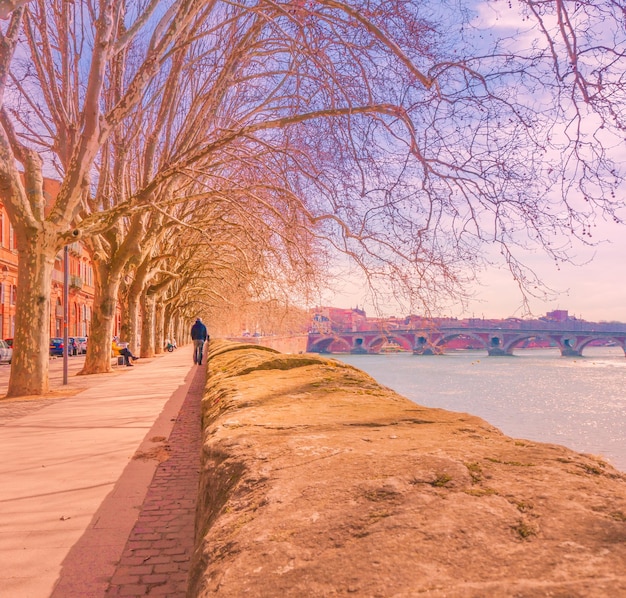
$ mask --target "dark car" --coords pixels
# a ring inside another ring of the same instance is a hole
[[[50,340],[49,350],[50,352],[50,356],[62,356],[64,351],[64,343],[63,338],[57,337],[52,337]]]
[[[8,339],[4,339],[8,346],[12,348],[13,346],[13,338],[6,338]]]

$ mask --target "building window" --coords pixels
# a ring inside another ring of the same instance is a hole
[[[14,284],[10,286],[11,291],[10,302],[11,305],[16,305],[17,299],[17,288]]]

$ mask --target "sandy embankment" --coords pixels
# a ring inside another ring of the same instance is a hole
[[[190,596],[267,597],[360,596],[405,597],[422,595],[457,597],[508,596],[611,597],[626,596],[626,476],[598,459],[557,446],[509,438],[476,416],[421,407],[377,384],[370,376],[333,360],[301,355],[283,355],[264,349],[216,341],[211,343],[210,372],[204,403],[205,444],[198,526],[198,545],[194,559]]]

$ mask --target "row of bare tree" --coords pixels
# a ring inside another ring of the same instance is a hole
[[[611,149],[624,142],[624,14],[615,0],[526,0],[509,7],[497,2],[358,0],[349,3],[333,0],[0,0],[0,192],[18,241],[19,261],[15,347],[8,396],[45,393],[48,389],[48,296],[54,260],[63,246],[80,238],[93,256],[96,290],[93,321],[84,373],[108,371],[116,300],[123,301],[126,337],[141,335],[142,352],[153,352],[172,319],[182,322],[199,313],[212,313],[240,296],[297,295],[321,281],[336,251],[347,256],[365,272],[373,288],[383,282],[388,291],[426,309],[443,296],[462,297],[464,286],[485,263],[484,246],[496,247],[525,293],[539,283],[517,257],[515,247],[537,246],[558,260],[568,259],[572,238],[586,240],[597,216],[618,218],[622,200],[615,195],[624,174],[611,159]],[[43,196],[43,176],[61,179],[61,191],[52,203]],[[135,330],[140,308],[143,330]]]

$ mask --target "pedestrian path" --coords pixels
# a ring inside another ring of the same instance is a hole
[[[138,519],[130,535],[106,595],[110,597],[138,595],[185,597],[190,564],[194,546],[194,532],[197,497],[200,473],[201,429],[201,399],[205,378],[205,368],[196,368],[196,372],[167,444],[169,458],[160,464],[149,488]]]
[[[189,556],[171,543],[193,535],[193,527],[178,519],[178,511],[192,511],[195,507],[170,495],[163,471],[173,475],[173,484],[195,499],[199,460],[199,405],[205,370],[192,365],[191,345],[165,355],[137,362],[135,368],[121,368],[113,374],[95,376],[86,389],[74,396],[39,399],[25,407],[23,401],[0,403],[0,598],[103,598],[114,576],[109,596],[116,596],[119,587],[141,581],[152,584],[152,595],[167,587],[160,577],[137,579],[122,576],[129,559],[158,559],[164,555],[137,554],[138,542],[150,542],[153,549],[170,550],[167,564],[178,563],[175,577],[179,579]],[[171,519],[168,524],[160,529],[158,539],[139,538],[145,532],[152,538],[155,533],[144,526],[155,522],[146,517],[149,510],[160,512]],[[194,429],[198,433],[197,445],[178,452]],[[157,565],[165,562],[152,562],[150,575],[160,575]],[[173,592],[160,595],[179,596]]]

